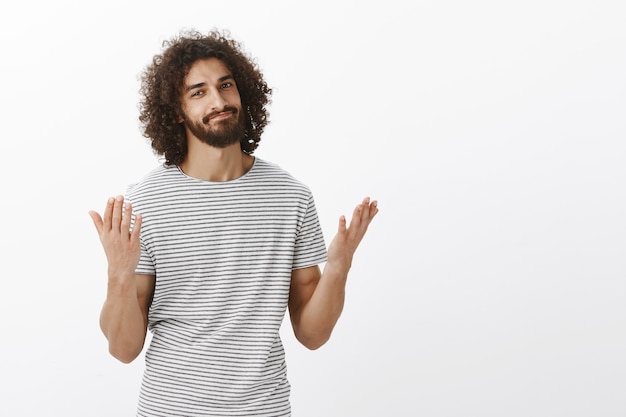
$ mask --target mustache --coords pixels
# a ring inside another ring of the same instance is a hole
[[[202,121],[204,124],[208,123],[210,119],[217,115],[221,113],[227,112],[231,112],[232,114],[236,116],[238,112],[238,110],[236,107],[226,106],[220,111],[215,111],[203,117]]]

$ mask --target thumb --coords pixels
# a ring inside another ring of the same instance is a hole
[[[100,234],[102,232],[103,226],[103,221],[101,217],[98,212],[93,211],[89,211],[89,215],[91,218],[97,231]]]

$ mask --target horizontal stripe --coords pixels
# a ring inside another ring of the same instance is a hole
[[[284,351],[279,332],[287,307],[292,269],[316,265],[326,260],[326,248],[310,189],[275,164],[256,158],[252,169],[240,178],[225,182],[208,182],[188,177],[175,166],[159,166],[138,183],[130,187],[127,196],[143,219],[141,235],[142,251],[137,273],[156,275],[155,292],[149,314],[149,327],[153,335],[146,354],[146,366],[139,399],[138,416],[290,416],[289,390]]]

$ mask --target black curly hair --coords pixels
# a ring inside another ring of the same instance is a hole
[[[233,39],[227,31],[212,30],[206,35],[194,30],[183,30],[178,35],[163,43],[164,50],[161,54],[155,55],[140,77],[142,99],[139,106],[140,112],[139,118],[145,138],[150,139],[152,148],[155,153],[164,157],[166,165],[179,165],[188,153],[184,125],[178,121],[183,114],[181,103],[181,89],[185,78],[191,67],[196,61],[209,58],[217,58],[224,62],[233,75],[241,99],[244,134],[240,141],[242,151],[251,155],[260,143],[262,133],[269,121],[267,106],[271,101],[272,90],[268,87],[256,62],[245,53],[240,43]]]

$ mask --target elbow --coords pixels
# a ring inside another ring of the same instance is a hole
[[[296,334],[297,340],[305,347],[310,350],[316,350],[325,345],[330,338],[330,333],[320,333],[316,334],[312,334],[308,335],[304,334]]]
[[[127,356],[117,355],[113,355],[116,359],[125,364],[129,364],[135,360],[136,356]]]
[[[123,348],[117,348],[110,345],[109,348],[109,353],[115,358],[124,364],[128,364],[134,361],[138,357],[141,352],[141,349]]]
[[[310,350],[316,350],[320,348],[328,342],[335,326],[336,320],[317,321],[306,321],[301,319],[296,321],[292,321],[292,325],[296,339],[305,347]]]
[[[102,328],[103,332],[108,342],[108,350],[110,355],[124,364],[128,364],[134,361],[139,356],[143,349],[145,340],[145,333],[143,338],[137,337],[129,337],[132,335],[126,334],[119,334],[119,332],[107,332],[105,327],[103,325]]]
[[[323,342],[311,343],[311,342],[304,344],[306,343],[302,343],[306,348],[313,351],[318,349],[322,347],[326,342],[327,341],[321,341]]]

